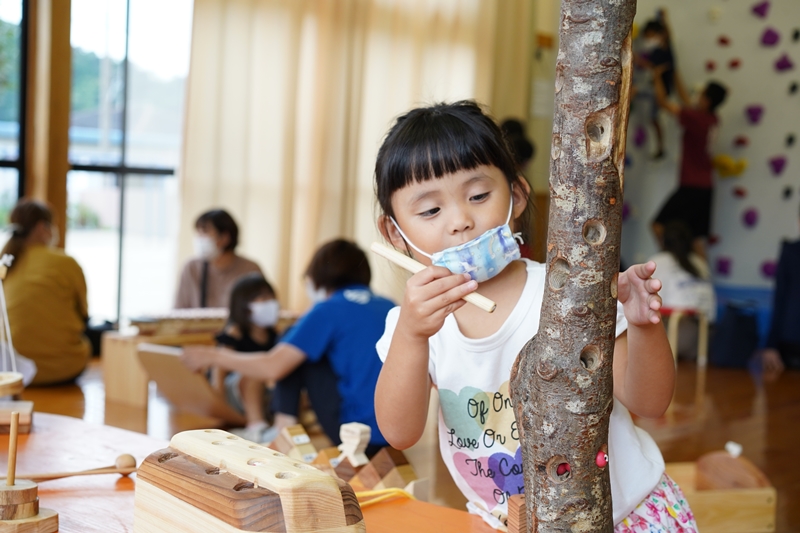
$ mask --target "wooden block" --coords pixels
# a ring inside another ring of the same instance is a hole
[[[38,497],[38,485],[32,481],[24,479],[16,479],[14,486],[9,486],[5,484],[5,479],[0,485],[0,506],[22,504],[35,501]]]
[[[336,473],[338,477],[347,482],[350,482],[354,477],[363,467],[355,467],[351,464],[349,459],[345,457],[345,458],[340,461],[339,464],[334,467]]]
[[[724,451],[706,453],[696,462],[697,474],[695,489],[699,490],[770,487],[769,479],[749,460],[743,456],[735,457]]]
[[[337,447],[330,447],[319,451],[317,455],[310,464],[327,466],[334,469],[339,463],[340,452]]]
[[[0,530],[3,533],[52,533],[57,532],[59,527],[58,516],[56,511],[40,507],[39,512],[36,516],[28,518],[16,520],[12,520],[0,522]]]
[[[0,401],[0,425],[9,425],[11,421],[11,412],[19,412],[19,425],[29,425],[32,423],[32,416],[34,408],[34,405],[32,401]]]
[[[343,443],[339,445],[339,449],[345,457],[347,457],[352,465],[356,467],[366,465],[370,461],[364,453],[371,437],[371,428],[367,425],[355,422],[345,424],[342,424],[340,428],[340,438]]]
[[[777,495],[774,487],[719,489],[698,490],[696,486],[697,476],[697,467],[695,463],[667,463],[666,472],[681,488],[697,521],[698,529],[704,533],[755,533],[775,531],[775,523]]]
[[[424,502],[428,502],[430,498],[430,481],[427,477],[422,479],[417,479],[409,483],[404,489],[417,499]]]
[[[375,487],[375,489],[399,488],[403,488],[413,481],[417,479],[416,473],[411,465],[401,465],[394,468],[386,475],[382,479]]]
[[[34,517],[39,513],[39,501],[38,498],[31,502],[0,506],[0,522],[9,520],[15,520]],[[0,523],[0,531],[2,531],[2,524]]]
[[[275,514],[282,516],[283,526],[273,530],[297,531],[364,532],[363,518],[353,492],[347,484],[296,460],[220,430],[200,430],[180,433],[173,438],[168,448],[150,456],[137,475],[134,531],[140,532],[170,531],[179,532],[231,532],[244,530],[228,522],[231,513],[238,513],[240,523],[251,522],[263,525],[265,520],[276,520]],[[272,531],[271,526],[254,530]],[[232,496],[231,491],[242,493]]]
[[[375,467],[372,462],[371,462],[366,465],[352,478],[348,481],[358,493],[363,490],[373,490],[377,484],[381,481],[381,476]]]
[[[317,457],[317,452],[305,430],[302,425],[299,424],[283,429],[279,434],[270,447],[284,454],[296,459],[310,464]]]
[[[508,533],[527,533],[527,522],[526,517],[527,515],[524,496],[523,494],[517,494],[510,497],[508,501]]]

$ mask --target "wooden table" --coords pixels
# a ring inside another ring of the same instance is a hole
[[[145,435],[107,426],[90,424],[79,419],[43,413],[34,413],[32,433],[19,437],[19,453],[17,461],[17,478],[24,478],[24,474],[61,471],[75,471],[112,465],[119,454],[131,453],[139,462],[153,451],[166,447],[169,443]],[[135,477],[125,478],[114,475],[76,477],[45,482],[39,486],[40,506],[58,511],[61,533],[119,533],[132,531],[133,521]],[[378,504],[363,509],[368,533],[404,533],[412,531],[422,533],[490,533],[494,531],[479,518],[466,512],[415,501],[397,500]],[[0,435],[0,468],[5,472],[7,460],[8,435]]]

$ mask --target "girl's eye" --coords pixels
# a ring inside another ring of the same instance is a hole
[[[489,192],[484,193],[480,194],[470,197],[470,201],[476,201],[474,202],[485,200],[489,195]]]
[[[440,211],[440,207],[435,207],[420,213],[419,212],[419,216],[426,217],[430,217],[436,214]]]

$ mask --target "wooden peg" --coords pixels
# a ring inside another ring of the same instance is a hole
[[[16,463],[17,447],[19,418],[19,413],[15,411],[11,413],[11,425],[9,441],[9,450],[6,482],[6,486],[11,487],[15,485],[15,477]]]
[[[404,269],[414,274],[424,269],[425,266],[413,259],[381,243],[374,242],[371,246],[371,250],[375,253],[385,258]],[[495,302],[475,292],[473,292],[462,298],[472,304],[491,314],[496,308]]]

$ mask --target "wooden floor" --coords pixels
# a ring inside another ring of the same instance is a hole
[[[800,461],[795,460],[800,442],[800,372],[784,372],[776,381],[764,382],[760,375],[742,370],[709,369],[704,379],[692,362],[681,362],[675,400],[667,416],[657,420],[637,420],[638,424],[648,430],[657,441],[667,462],[696,460],[701,454],[722,449],[730,439],[743,445],[745,455],[764,471],[778,491],[777,533],[800,532]],[[76,385],[26,389],[22,398],[35,401],[35,410],[78,417],[94,423],[102,423],[144,433],[167,440],[177,431],[209,426],[213,421],[174,413],[152,387],[148,412],[105,402],[100,363],[94,362]],[[432,502],[463,509],[465,501],[454,485],[439,456],[436,429],[435,405],[431,406],[428,427],[422,440],[406,453],[420,476],[430,478],[432,483]]]

